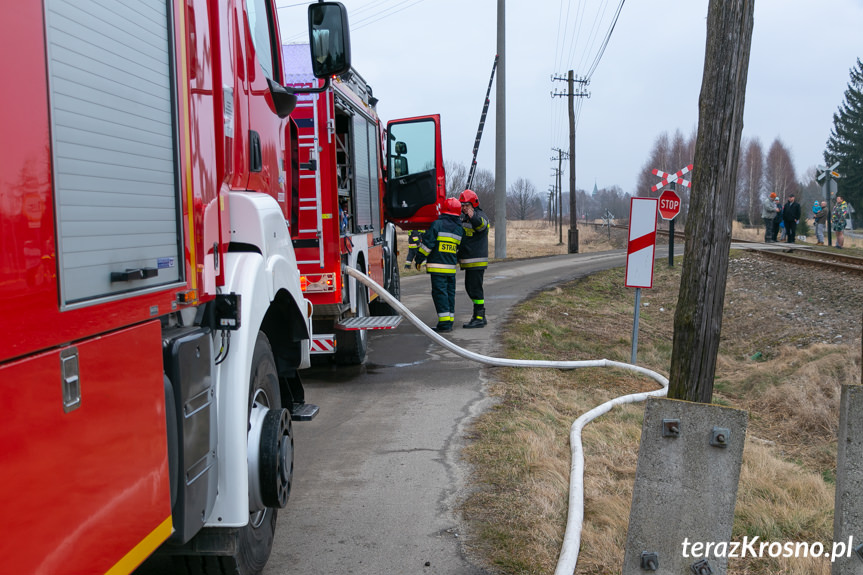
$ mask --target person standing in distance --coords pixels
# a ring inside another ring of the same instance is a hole
[[[799,203],[797,203],[794,194],[789,194],[787,202],[783,209],[782,213],[786,232],[786,239],[787,243],[795,243],[796,235],[796,228],[801,216],[801,207]]]
[[[844,231],[847,225],[847,220],[849,216],[849,211],[847,203],[844,200],[841,195],[836,194],[835,201],[831,216],[831,221],[832,229],[836,234],[836,247],[840,249],[844,247]]]
[[[463,324],[463,328],[481,328],[488,324],[485,311],[483,283],[485,270],[488,264],[488,239],[489,223],[487,218],[479,206],[479,201],[476,193],[469,189],[462,192],[459,199],[461,206],[461,224],[464,229],[465,237],[459,250],[458,259],[460,266],[465,272],[465,289],[473,304],[473,315],[468,323]]]
[[[426,261],[426,271],[431,275],[432,297],[438,317],[438,322],[434,330],[438,332],[448,332],[452,330],[454,320],[457,254],[464,232],[460,223],[461,205],[457,199],[449,198],[443,202],[440,216],[423,235],[414,262],[415,267],[419,272],[421,264]]]
[[[422,233],[418,230],[410,230],[408,236],[408,250],[404,269],[409,269],[416,255]]]
[[[777,197],[775,193],[771,193],[769,197],[762,202],[762,217],[765,227],[765,234],[764,239],[765,243],[770,243],[774,242],[773,235],[774,220],[777,216],[778,210],[774,202],[775,198]]]

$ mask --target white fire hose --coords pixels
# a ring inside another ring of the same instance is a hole
[[[472,352],[454,344],[434,331],[372,279],[355,269],[343,266],[343,272],[372,289],[394,309],[416,326],[425,335],[443,347],[466,359],[488,365],[502,367],[522,367],[568,369],[591,367],[613,367],[638,373],[650,377],[660,384],[662,388],[652,391],[621,396],[604,403],[581,415],[571,426],[570,435],[572,458],[570,480],[569,510],[562,548],[554,575],[572,575],[576,569],[584,512],[584,489],[583,485],[584,461],[581,437],[581,432],[586,424],[609,411],[615,406],[643,401],[651,396],[660,397],[667,395],[668,379],[657,372],[631,364],[604,359],[575,361],[520,360],[492,357]]]

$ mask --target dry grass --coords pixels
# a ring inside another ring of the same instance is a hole
[[[735,514],[734,540],[756,535],[770,541],[820,541],[827,545],[831,539],[838,395],[841,384],[859,382],[860,346],[801,343],[802,347],[782,344],[789,331],[780,326],[765,336],[763,321],[737,306],[738,314],[725,313],[715,385],[714,402],[749,410],[750,421]],[[564,371],[497,369],[488,391],[500,401],[476,421],[465,457],[474,465],[476,489],[462,507],[472,529],[471,545],[502,573],[536,574],[554,571],[566,519],[570,457],[568,441],[569,426],[578,415],[616,395],[655,388],[653,382],[612,370]],[[550,290],[521,305],[505,333],[507,357],[563,359],[605,358],[629,361],[633,294],[623,287],[623,270],[613,270]],[[585,522],[577,574],[618,574],[622,560],[644,406],[626,406],[600,418],[585,429]],[[653,288],[644,294],[639,336],[639,364],[667,374],[680,267],[656,264]],[[754,575],[828,575],[829,563],[822,559],[776,558],[732,560],[728,573]],[[748,359],[752,349],[769,349],[758,362]]]

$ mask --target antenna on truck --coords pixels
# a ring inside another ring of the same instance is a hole
[[[472,181],[475,174],[477,164],[476,160],[481,139],[487,113],[490,101],[490,93],[492,86],[498,60],[498,55],[495,56],[487,91],[482,111],[477,134],[473,150],[473,157],[465,189],[471,189]]]

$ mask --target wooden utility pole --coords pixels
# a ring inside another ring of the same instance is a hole
[[[553,148],[553,150],[558,152],[558,166],[556,169],[556,184],[558,195],[558,206],[561,207],[562,195],[562,162],[565,156],[568,156],[568,153],[559,148]],[[562,232],[562,209],[559,209],[559,224],[558,228],[559,232],[559,245],[563,245]]]
[[[568,234],[568,253],[578,253],[578,240],[576,198],[575,129],[575,97],[590,97],[590,93],[584,89],[589,83],[588,78],[576,78],[572,70],[569,70],[566,80],[568,85],[568,90],[566,94],[552,93],[552,97],[567,96],[568,100],[569,120],[569,148],[570,172],[569,176],[570,190],[570,228]],[[563,78],[553,77],[552,80],[556,81],[563,80]],[[579,84],[578,92],[574,86],[575,82]]]
[[[686,241],[678,302],[674,320],[674,330],[668,398],[711,403],[720,333],[728,266],[738,162],[753,23],[754,0],[709,0],[705,62],[699,104],[699,117],[690,205],[685,229]]]

